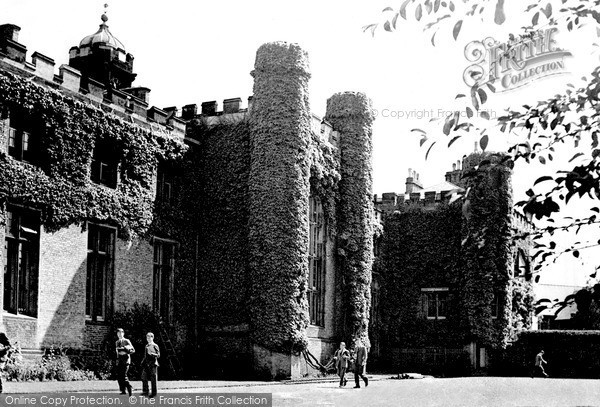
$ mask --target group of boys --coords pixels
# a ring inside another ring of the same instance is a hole
[[[355,384],[354,388],[360,388],[360,378],[362,378],[366,388],[368,385],[368,379],[366,376],[366,365],[368,350],[360,340],[356,342],[354,350],[352,353],[347,349],[345,343],[341,341],[339,349],[335,352],[334,359],[335,366],[340,379],[339,387],[343,387],[346,386],[347,382],[345,375],[351,361],[354,361],[354,372]]]
[[[141,363],[142,371],[141,377],[143,388],[142,394],[152,398],[156,396],[157,390],[157,377],[158,359],[160,356],[160,351],[158,346],[154,341],[154,334],[150,332],[146,334],[147,344],[144,350],[144,355]],[[117,378],[121,394],[125,394],[132,395],[132,388],[128,378],[128,372],[131,361],[131,354],[136,352],[130,341],[124,337],[124,330],[120,327],[117,331],[118,340],[116,342],[117,364]],[[148,379],[151,383],[151,392],[149,392]]]

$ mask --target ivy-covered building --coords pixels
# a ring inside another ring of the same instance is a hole
[[[5,272],[0,293],[3,310],[1,318],[9,337],[28,350],[56,346],[78,349],[99,349],[114,338],[113,315],[143,303],[158,313],[188,376],[286,377],[303,375],[318,361],[329,359],[337,340],[368,339],[373,232],[371,145],[372,104],[364,94],[351,92],[335,94],[328,100],[326,118],[314,117],[308,104],[309,65],[306,53],[295,44],[269,43],[258,49],[253,72],[254,91],[244,108],[240,98],[225,99],[222,112],[215,101],[175,108],[158,108],[149,104],[149,88],[134,86],[133,57],[110,31],[104,14],[100,28],[69,50],[69,62],[55,71],[55,60],[35,51],[28,62],[26,46],[18,42],[19,27],[9,24],[0,25],[0,223],[0,238],[6,243],[0,257]]]
[[[376,242],[377,255],[374,266],[372,333],[375,353],[382,364],[399,371],[416,371],[440,374],[464,374],[488,367],[495,350],[504,348],[520,329],[531,328],[533,299],[529,250],[531,242],[528,238],[516,238],[531,230],[532,224],[513,208],[511,180],[512,162],[501,154],[474,153],[453,165],[453,170],[447,173],[443,183],[423,189],[418,173],[411,171],[406,181],[406,192],[402,194],[388,193],[376,200],[376,207],[383,215],[383,232]],[[467,191],[465,200],[454,200],[453,196]]]

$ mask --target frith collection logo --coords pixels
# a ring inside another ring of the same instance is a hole
[[[553,36],[558,30],[554,27],[548,29],[535,31],[525,37],[501,43],[489,37],[482,41],[473,41],[465,46],[465,58],[473,64],[466,68],[463,75],[463,79],[468,86],[481,85],[488,83],[494,86],[497,92],[502,92],[512,90],[521,87],[541,78],[566,73],[564,58],[572,54],[557,47]]]

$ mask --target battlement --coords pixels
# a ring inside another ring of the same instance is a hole
[[[129,121],[158,132],[180,138],[185,136],[186,122],[171,111],[153,106],[149,108],[149,95],[150,89],[142,87],[127,88],[118,90],[113,88],[107,89],[105,85],[91,78],[82,78],[82,72],[68,65],[64,64],[59,67],[57,75],[55,71],[55,60],[36,51],[31,56],[31,62],[26,60],[27,48],[18,42],[19,27],[12,24],[0,25],[0,69],[28,78],[39,84],[44,85],[69,95],[80,101],[89,103]]]
[[[434,190],[426,190],[414,192],[409,194],[387,193],[383,193],[381,197],[374,195],[374,201],[375,207],[385,213],[406,209],[409,207],[420,207],[432,210],[441,204],[447,204],[451,201],[452,196],[462,190],[462,188],[458,188],[451,190],[443,190],[438,191]]]
[[[242,108],[242,98],[238,97],[223,100],[223,107],[220,111],[218,101],[208,101],[200,103],[200,112],[198,112],[198,104],[190,104],[183,106],[180,119],[186,122],[194,119],[201,118],[205,119],[208,125],[214,125],[224,120],[231,122],[235,122],[243,119],[251,112],[252,106],[253,96],[249,96],[247,100],[247,107]],[[315,114],[311,112],[311,129],[315,134],[320,135],[322,140],[327,142],[339,148],[339,132],[335,131],[329,122]],[[171,110],[176,108],[167,108]]]
[[[525,215],[517,210],[513,210],[512,227],[521,233],[528,233],[532,232],[535,228],[530,216]]]

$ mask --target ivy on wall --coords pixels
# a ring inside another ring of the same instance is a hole
[[[254,72],[254,96],[250,119],[250,182],[249,186],[250,314],[253,341],[268,350],[287,353],[306,348],[308,341],[305,330],[308,324],[307,282],[308,276],[308,214],[310,163],[309,146],[311,134],[308,89],[309,72],[307,55],[298,45],[279,42],[262,45],[257,52]]]
[[[42,210],[42,223],[47,231],[52,232],[72,224],[81,224],[88,219],[113,222],[118,226],[121,237],[128,238],[146,233],[153,219],[153,180],[158,160],[171,161],[181,158],[186,149],[183,141],[153,133],[137,125],[128,123],[99,109],[7,72],[0,72],[0,101],[3,111],[23,111],[31,121],[41,124],[34,137],[38,137],[41,152],[36,166],[16,161],[4,153],[0,157],[0,201],[18,203],[32,206]],[[108,144],[118,156],[120,167],[120,182],[115,190],[92,183],[89,178],[90,165],[95,144],[100,142]]]
[[[413,347],[434,346],[446,347],[461,346],[473,340],[484,346],[503,347],[522,329],[531,325],[533,295],[531,283],[523,278],[513,278],[514,258],[519,248],[527,250],[528,241],[512,240],[512,189],[510,183],[511,171],[510,164],[502,155],[478,154],[465,158],[464,167],[468,192],[464,204],[441,204],[434,208],[407,203],[402,206],[401,211],[385,216],[381,259],[375,265],[383,277],[381,309],[387,325],[384,336],[387,346]],[[419,298],[422,294],[420,288],[449,287],[448,317],[444,320],[427,320]],[[498,317],[491,317],[495,294],[499,298]]]
[[[338,258],[344,281],[344,307],[346,323],[344,337],[353,340],[361,340],[365,345],[370,346],[368,330],[371,296],[370,287],[372,278],[374,217],[372,197],[372,131],[371,126],[374,118],[370,100],[363,93],[345,92],[333,95],[327,102],[326,120],[332,123],[334,129],[340,132],[341,179],[339,183],[338,230]]]
[[[459,273],[461,244],[460,231],[462,221],[461,206],[456,203],[451,205],[442,205],[434,210],[428,210],[418,205],[409,205],[402,210],[385,216],[384,221],[384,231],[381,247],[381,255],[377,263],[376,271],[380,272],[383,278],[380,307],[383,319],[382,346],[420,347],[425,346],[460,346],[464,338],[464,333],[454,328],[460,323]],[[445,320],[426,320],[426,310],[423,309],[421,288],[443,288],[449,288],[448,316]]]

